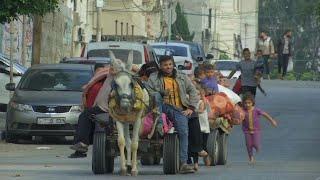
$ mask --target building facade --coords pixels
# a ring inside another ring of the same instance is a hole
[[[102,9],[101,16],[101,40],[141,40],[154,39],[158,37],[161,30],[160,24],[161,18],[161,0],[109,0],[104,2]],[[100,22],[97,22],[97,10],[95,2],[94,2],[89,5],[89,23],[91,26],[92,33],[93,35],[91,40],[95,40],[97,32],[97,24]]]

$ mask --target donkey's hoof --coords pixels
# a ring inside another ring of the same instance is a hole
[[[131,176],[137,176],[138,175],[138,171],[136,169],[135,171],[131,171]]]
[[[121,169],[120,171],[120,175],[123,176],[127,176],[127,169]]]

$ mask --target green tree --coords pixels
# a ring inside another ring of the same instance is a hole
[[[219,59],[225,60],[228,59],[232,59],[225,53],[220,53]]]
[[[171,39],[179,39],[179,37],[182,37],[183,40],[188,41],[192,41],[194,37],[195,33],[193,32],[192,34],[190,33],[187,20],[184,14],[179,2],[178,2],[175,9],[176,15],[176,20],[172,25],[172,35]]]
[[[317,58],[318,54],[318,50],[320,47],[319,40],[320,42],[320,21],[317,21],[317,17],[319,20],[320,10],[320,4],[319,0],[294,0],[296,1],[288,0],[259,0],[259,31],[263,30],[267,31],[277,45],[277,42],[282,36],[286,29],[290,29],[293,33],[293,60],[300,60],[295,62],[295,71],[299,72],[304,71],[305,64],[308,60],[312,60]]]
[[[0,5],[1,3],[0,10],[0,23],[4,23],[9,22],[18,18],[19,15],[28,15],[26,16],[37,15],[42,16],[46,14],[47,13],[52,12],[58,8],[58,6],[59,0],[0,0]]]

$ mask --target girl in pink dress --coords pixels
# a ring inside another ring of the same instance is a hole
[[[255,162],[253,154],[253,149],[255,149],[257,153],[260,149],[260,136],[261,132],[260,123],[260,117],[263,116],[275,127],[277,126],[277,122],[267,113],[255,107],[255,102],[254,97],[250,94],[245,96],[244,96],[243,100],[245,112],[245,119],[242,124],[242,129],[244,133],[245,137],[246,145],[248,153],[249,159],[249,163],[252,164]]]

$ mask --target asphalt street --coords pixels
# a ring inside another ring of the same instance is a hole
[[[122,177],[118,175],[119,163],[117,159],[114,174],[104,175],[94,175],[91,171],[91,150],[87,158],[79,159],[68,159],[67,156],[72,152],[69,148],[70,145],[62,143],[58,144],[48,144],[44,143],[36,144],[32,143],[22,144],[7,144],[0,141],[0,180],[20,179],[27,180],[35,180],[42,179],[51,180],[74,179],[175,179],[199,179],[203,180],[207,179],[214,180],[320,180],[320,82],[270,81],[264,81],[263,85],[268,94],[265,98],[260,92],[257,97],[257,106],[269,113],[278,120],[279,128],[273,128],[266,119],[262,119],[262,148],[260,153],[256,157],[257,161],[255,165],[249,165],[244,140],[243,134],[240,127],[235,127],[232,133],[229,137],[228,146],[228,160],[227,165],[223,166],[207,167],[201,166],[200,170],[194,174],[182,175],[163,175],[161,165],[157,166],[143,166],[139,165],[139,177]]]

